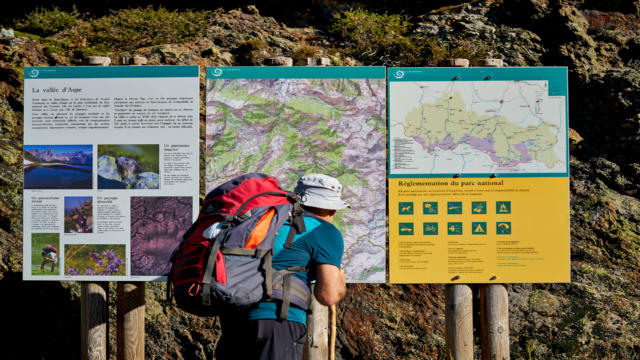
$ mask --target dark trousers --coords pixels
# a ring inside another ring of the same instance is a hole
[[[305,341],[307,336],[306,328],[303,324],[291,321],[281,321],[270,319],[244,320],[228,316],[221,318],[222,336],[216,350],[216,358],[222,360],[230,359],[265,360],[301,360]]]

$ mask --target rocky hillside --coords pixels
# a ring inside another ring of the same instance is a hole
[[[44,359],[73,358],[80,347],[79,285],[75,283],[22,282],[22,163],[23,85],[22,66],[82,65],[88,55],[99,54],[111,57],[114,64],[135,56],[145,56],[151,64],[194,64],[212,66],[261,64],[270,57],[286,54],[301,64],[307,57],[324,55],[337,65],[379,65],[430,66],[449,56],[473,58],[490,56],[503,59],[509,66],[566,65],[570,70],[571,220],[572,283],[509,285],[511,350],[513,359],[639,359],[640,349],[640,149],[640,2],[636,0],[492,0],[472,2],[442,1],[441,9],[422,1],[403,15],[394,15],[396,2],[376,1],[380,8],[354,9],[339,1],[310,1],[309,10],[279,18],[260,16],[261,5],[226,11],[171,11],[147,8],[115,11],[99,18],[78,11],[42,10],[20,20],[3,23],[0,39],[0,294],[0,305],[6,312],[19,311],[23,320],[13,323],[4,344],[19,344],[20,354],[9,355],[8,359]],[[441,285],[374,285],[352,284],[338,311],[338,359],[448,359],[444,350],[444,298]],[[147,358],[212,359],[220,329],[216,319],[192,317],[162,304],[162,284],[152,283],[147,286],[146,341]],[[115,317],[110,321],[110,343],[115,352]],[[114,304],[115,290],[111,283],[110,298]],[[204,136],[204,113],[200,132]]]

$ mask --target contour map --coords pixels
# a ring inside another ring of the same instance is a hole
[[[206,181],[207,191],[236,176],[249,172],[262,172],[277,177],[283,188],[292,190],[298,177],[306,173],[324,173],[338,178],[344,186],[344,196],[352,209],[339,211],[333,222],[341,231],[345,240],[345,252],[342,261],[349,282],[385,282],[385,202],[386,96],[384,79],[208,79],[207,84],[206,106],[207,112],[206,141],[207,150]]]
[[[543,173],[567,173],[567,130],[565,96],[548,96],[548,81],[436,81],[430,82],[390,82],[390,169],[392,174],[425,174],[514,173],[518,174]]]

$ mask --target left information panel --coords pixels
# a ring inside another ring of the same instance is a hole
[[[23,278],[27,280],[164,281],[169,270],[169,257],[197,215],[199,182],[199,68],[195,66],[159,66],[133,67],[28,67],[24,69],[24,115]]]

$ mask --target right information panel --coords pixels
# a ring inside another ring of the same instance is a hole
[[[563,67],[539,67],[532,68],[388,68],[389,134],[389,225],[390,239],[389,275],[391,283],[473,283],[570,282],[568,113],[567,100],[567,69]]]

